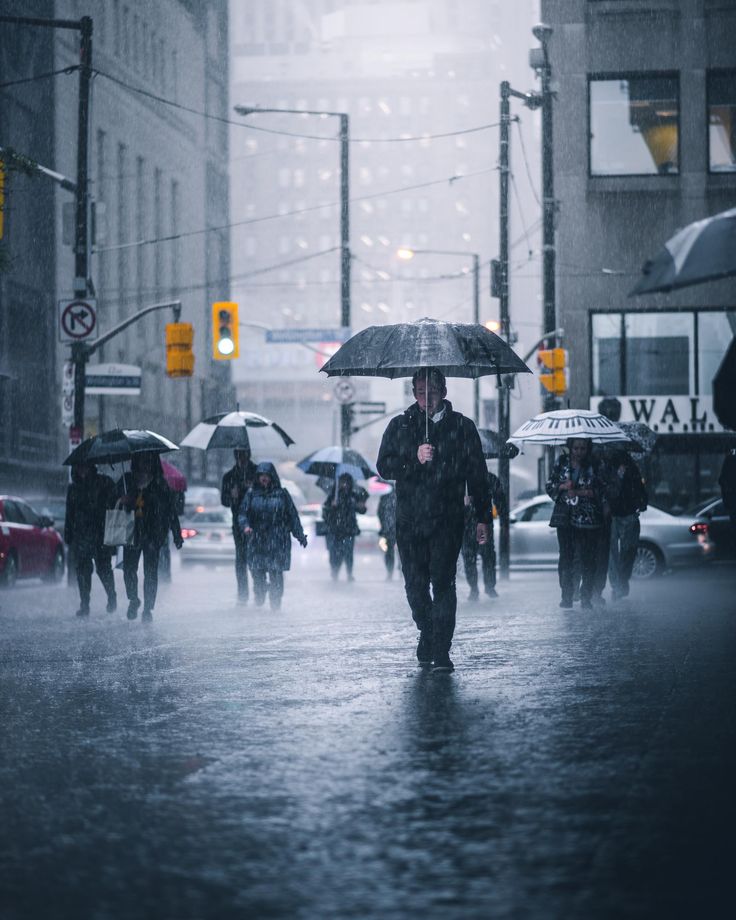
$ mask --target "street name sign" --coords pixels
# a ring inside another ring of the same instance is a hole
[[[266,331],[265,338],[266,343],[277,344],[321,343],[330,342],[345,342],[351,337],[351,331],[349,327],[319,328],[293,328],[273,329]]]
[[[87,366],[85,382],[85,391],[87,395],[119,395],[136,396],[141,394],[141,368],[136,366],[120,364],[98,364]]]
[[[72,343],[97,339],[97,315],[96,300],[90,299],[76,299],[71,301],[59,301],[59,340],[63,343]]]

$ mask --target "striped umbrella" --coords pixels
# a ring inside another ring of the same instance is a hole
[[[658,254],[643,266],[643,276],[628,296],[651,293],[664,292],[736,274],[736,207],[705,219],[689,224],[668,240]]]
[[[207,450],[215,448],[242,449],[250,450],[252,445],[256,451],[272,449],[281,442],[288,447],[294,443],[293,439],[276,423],[256,413],[240,410],[221,413],[206,419],[195,426],[181,442],[181,446]]]
[[[602,414],[588,410],[566,409],[542,413],[527,421],[509,439],[510,444],[527,443],[549,445],[564,445],[568,438],[589,439],[596,443],[625,442],[629,440],[621,428]]]

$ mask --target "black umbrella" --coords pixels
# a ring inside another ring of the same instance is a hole
[[[501,455],[503,449],[503,454],[511,459],[518,455],[519,451],[517,445],[509,444],[503,446],[499,434],[491,429],[478,429],[478,433],[480,437],[483,454],[485,459],[498,459]]]
[[[412,376],[417,369],[436,367],[447,377],[477,378],[489,374],[532,373],[505,341],[481,325],[453,323],[424,318],[413,322],[368,327],[350,338],[320,369],[329,376],[379,376],[393,378]]]
[[[713,379],[713,406],[716,416],[721,424],[726,428],[736,430],[736,339],[734,337]]]
[[[87,439],[77,446],[63,462],[63,465],[73,465],[82,463],[105,464],[119,463],[130,459],[135,453],[148,452],[162,453],[180,449],[177,445],[157,433],[146,430],[114,429]]]
[[[736,274],[736,207],[705,219],[689,224],[672,237],[652,260],[648,260],[643,267],[643,276],[628,296],[664,292]]]

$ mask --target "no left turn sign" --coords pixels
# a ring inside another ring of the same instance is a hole
[[[335,397],[340,403],[345,404],[351,403],[354,399],[355,395],[355,389],[352,383],[348,380],[344,378],[337,381],[334,388]]]
[[[59,301],[59,341],[70,343],[93,339],[97,338],[97,323],[96,300],[84,300],[78,299],[71,301]]]

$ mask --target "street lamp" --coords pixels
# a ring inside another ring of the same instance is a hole
[[[233,108],[237,114],[245,117],[256,114],[288,114],[338,118],[340,122],[340,223],[341,271],[341,325],[349,328],[351,321],[351,257],[349,245],[349,114],[339,112],[282,108],[263,108],[238,105]],[[341,409],[341,445],[349,446],[351,431],[351,409],[349,404],[342,404]]]
[[[473,258],[473,320],[474,324],[479,324],[479,280],[480,258],[478,253],[468,251],[425,249],[416,249],[408,247],[400,247],[396,253],[397,257],[405,261],[410,261],[416,254],[451,255]],[[480,418],[479,378],[474,378],[473,383],[474,401],[473,416],[476,427],[480,424]]]

